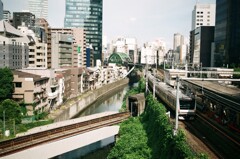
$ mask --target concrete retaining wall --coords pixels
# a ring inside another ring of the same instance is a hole
[[[92,91],[87,92],[81,95],[70,100],[62,106],[61,107],[59,110],[57,110],[49,116],[51,118],[56,122],[67,120],[72,118],[78,114],[80,112],[86,108],[100,98],[105,96],[111,93],[117,89],[121,88],[127,85],[129,81],[129,79],[125,78],[127,79],[123,79],[110,84],[104,85],[103,87],[96,89]]]

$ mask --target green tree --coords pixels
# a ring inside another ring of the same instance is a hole
[[[11,120],[15,120],[16,124],[17,124],[21,123],[22,116],[21,112],[21,108],[18,103],[10,99],[7,99],[3,101],[0,105],[0,117],[3,121],[3,112],[5,112],[5,119],[6,121]]]
[[[13,91],[13,78],[14,80],[13,74],[9,68],[0,68],[0,87],[1,85],[0,90],[0,101],[1,101],[7,98]]]

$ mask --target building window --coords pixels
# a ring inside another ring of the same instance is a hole
[[[5,46],[5,41],[3,41],[3,45]]]
[[[16,88],[21,88],[22,86],[22,82],[16,82],[15,85]]]

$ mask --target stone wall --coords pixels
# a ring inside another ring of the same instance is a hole
[[[56,110],[49,115],[49,118],[53,119],[55,123],[56,122],[67,120],[72,118],[78,114],[80,112],[95,102],[100,98],[105,96],[113,92],[117,89],[121,88],[127,85],[130,79],[126,78],[103,86],[102,87],[85,93],[66,102],[66,103],[62,105],[60,109]]]

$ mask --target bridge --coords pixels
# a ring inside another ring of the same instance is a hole
[[[108,113],[103,114],[103,113],[99,116],[93,115],[89,118],[85,117],[78,119],[74,119],[64,122],[56,123],[35,129],[20,136],[16,138],[9,140],[4,141],[0,143],[0,157],[11,158],[18,156],[19,159],[19,152],[22,156],[26,155],[26,151],[29,150],[28,155],[37,155],[31,151],[36,151],[36,147],[43,145],[49,144],[53,144],[61,141],[70,144],[74,143],[69,143],[68,139],[73,142],[75,141],[71,138],[76,138],[75,142],[79,141],[84,141],[84,137],[86,140],[86,133],[92,137],[94,137],[91,135],[100,136],[94,139],[90,139],[87,141],[83,142],[85,146],[91,142],[95,141],[96,142],[104,138],[110,137],[111,135],[114,136],[118,133],[118,129],[115,127],[111,127],[111,126],[119,123],[127,119],[131,115],[127,112],[117,113]],[[47,158],[53,157],[59,155],[58,153],[63,154],[64,150],[62,151],[58,150],[58,152],[53,153],[49,152]],[[38,156],[33,157],[38,159]],[[100,134],[106,134],[104,135],[98,135]],[[39,158],[42,158],[41,154]],[[69,149],[67,145],[66,148]]]

